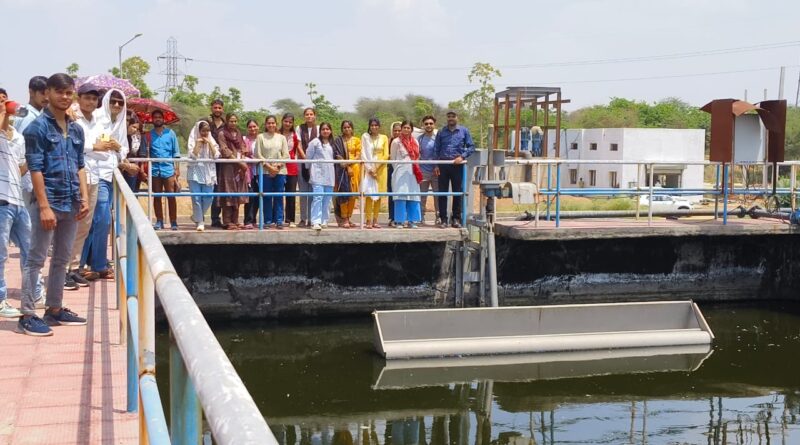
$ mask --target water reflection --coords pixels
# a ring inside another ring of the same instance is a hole
[[[761,309],[727,306],[702,308],[716,336],[713,354],[699,366],[646,369],[628,375],[604,371],[590,377],[573,376],[556,380],[514,381],[472,380],[459,371],[459,379],[449,379],[447,369],[425,375],[437,386],[387,385],[397,389],[379,389],[383,364],[372,351],[370,321],[319,326],[267,326],[253,324],[218,327],[217,335],[280,442],[287,445],[353,444],[358,445],[457,445],[586,443],[591,444],[645,444],[699,443],[716,444],[800,444],[800,380],[796,372],[800,348],[800,305]],[[161,342],[159,363],[166,364],[165,343]],[[477,371],[476,377],[489,377]]]

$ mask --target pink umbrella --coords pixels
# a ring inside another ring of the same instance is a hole
[[[101,90],[108,90],[114,88],[120,90],[127,97],[137,97],[140,95],[140,91],[128,80],[115,77],[109,74],[101,74],[78,78],[76,81],[76,89],[80,88],[80,86],[86,83],[91,83]]]

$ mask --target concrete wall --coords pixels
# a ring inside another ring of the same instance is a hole
[[[798,298],[800,294],[800,238],[790,234],[782,235],[688,236],[523,241],[497,237],[498,277],[502,305],[563,304],[577,302],[626,301],[661,299],[692,299],[701,301]],[[167,250],[178,272],[206,315],[215,318],[304,318],[320,316],[366,315],[376,309],[454,307],[454,260],[451,243],[257,245],[167,245]],[[464,298],[469,304],[476,304],[476,289]]]

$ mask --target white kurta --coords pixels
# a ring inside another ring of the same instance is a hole
[[[420,188],[413,171],[413,164],[407,164],[394,164],[392,176],[392,191],[395,193],[420,193]],[[398,137],[391,143],[390,150],[391,160],[397,160],[408,161],[412,160],[408,151]],[[418,194],[413,196],[395,196],[393,200],[404,200],[419,201],[420,197]]]
[[[313,185],[334,187],[335,182],[334,163],[309,163],[310,178],[309,182]],[[306,152],[306,160],[333,160],[333,149],[330,143],[323,144],[317,137],[310,142]]]

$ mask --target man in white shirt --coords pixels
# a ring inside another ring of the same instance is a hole
[[[30,243],[31,229],[31,223],[29,215],[25,207],[21,185],[21,177],[27,170],[25,155],[25,143],[23,135],[15,130],[9,123],[10,117],[6,112],[5,104],[7,100],[0,96],[0,318],[17,318],[22,316],[21,312],[9,304],[7,300],[7,287],[5,279],[5,263],[8,257],[8,248],[10,240],[19,247],[21,269],[27,258]]]
[[[76,115],[76,121],[84,131],[84,150],[87,174],[87,188],[89,199],[89,212],[87,216],[78,222],[78,227],[69,262],[67,266],[67,273],[64,288],[68,290],[76,290],[78,286],[85,287],[89,285],[89,281],[84,278],[79,271],[82,251],[90,230],[98,196],[98,176],[92,173],[90,154],[95,151],[100,152],[107,152],[113,144],[99,140],[102,130],[94,114],[97,107],[100,94],[99,89],[90,83],[81,86],[78,90],[78,101],[79,111]]]

